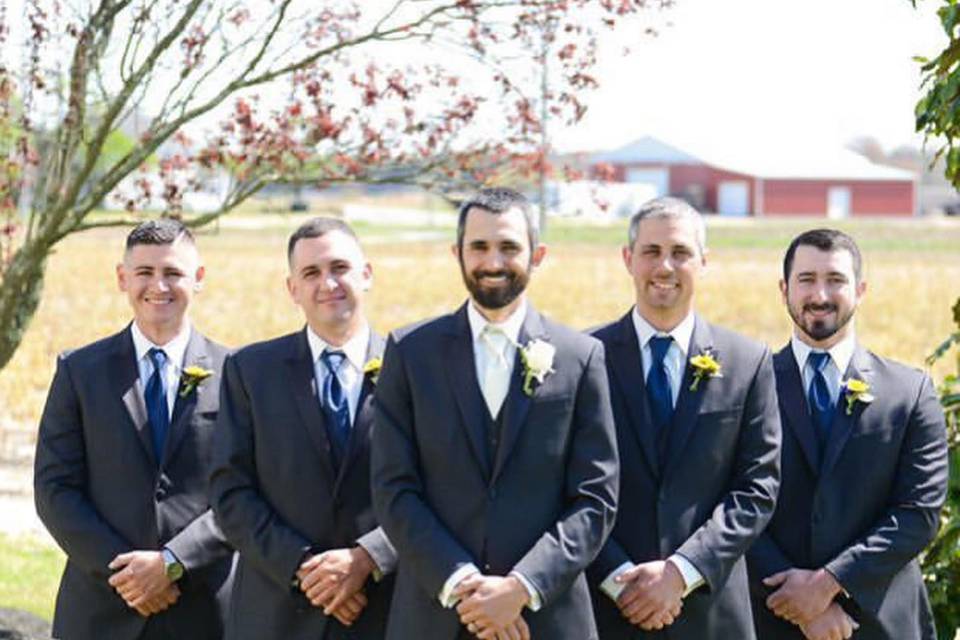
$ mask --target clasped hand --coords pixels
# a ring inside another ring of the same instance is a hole
[[[477,573],[462,580],[453,591],[453,596],[459,600],[457,608],[461,623],[466,626],[469,632],[482,640],[530,640],[529,628],[521,615],[522,608],[529,602],[530,596],[523,584],[516,577],[487,576]]]
[[[807,640],[845,640],[850,638],[859,625],[833,600],[842,588],[833,576],[825,570],[807,570],[794,568],[777,573],[764,579],[764,584],[777,589],[766,600],[767,607],[778,616],[799,626]]]
[[[623,573],[614,580],[626,586],[617,599],[616,603],[622,614],[630,623],[647,631],[659,630],[673,623],[680,614],[685,585],[682,575],[673,563],[668,561],[654,561],[640,564]]]
[[[165,610],[175,603],[181,594],[176,584],[170,581],[166,574],[166,567],[161,551],[138,550],[117,555],[109,564],[108,568],[114,571],[108,580],[109,585],[121,596],[129,607],[134,609],[142,616],[147,617]]]
[[[362,546],[352,548],[334,549],[308,557],[301,565],[297,572],[300,588],[312,605],[323,609],[326,615],[331,615],[344,625],[349,626],[353,624],[367,604],[367,599],[362,590],[368,577],[375,568],[374,562]]]

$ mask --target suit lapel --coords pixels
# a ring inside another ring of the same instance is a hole
[[[786,347],[773,356],[778,398],[781,414],[790,426],[799,442],[804,457],[814,475],[819,475],[821,455],[820,447],[810,411],[807,405],[805,389],[799,367],[789,342]]]
[[[356,413],[350,433],[344,458],[339,470],[335,490],[337,492],[354,460],[365,447],[373,420],[373,394],[375,386],[372,380],[372,375],[363,374],[361,393],[357,404]],[[384,338],[371,331],[367,351],[365,355],[365,363],[376,357],[382,357],[385,345]]]
[[[476,367],[473,350],[473,341],[467,316],[466,304],[453,315],[447,334],[444,361],[461,416],[461,420],[471,447],[485,478],[491,478],[491,463],[488,457],[483,418],[488,412],[482,396],[476,374]]]
[[[698,422],[697,417],[704,398],[713,388],[708,379],[701,380],[696,390],[691,390],[693,379],[692,367],[688,365],[690,357],[711,351],[718,362],[723,363],[723,354],[717,352],[714,346],[710,326],[697,315],[695,319],[695,326],[683,365],[683,375],[676,406],[668,431],[664,436],[666,440],[664,474],[665,478],[680,463],[683,450]]]
[[[219,390],[218,386],[219,372],[215,372],[214,376],[208,379],[183,396],[178,389],[166,442],[164,447],[163,464],[172,459],[189,429],[192,417],[197,410],[202,412],[214,410],[217,405]],[[207,349],[206,340],[195,330],[191,329],[191,336],[184,354],[182,369],[195,365],[209,370],[211,359]]]
[[[825,449],[821,477],[826,477],[837,461],[852,431],[859,423],[859,419],[866,406],[863,402],[854,403],[849,416],[846,410],[847,405],[842,389],[841,390],[836,409]],[[868,355],[861,346],[857,345],[849,365],[842,379],[847,380],[854,378],[870,382],[872,371]]]
[[[118,394],[130,419],[130,423],[149,460],[157,467],[157,458],[152,442],[145,404],[137,383],[139,379],[139,370],[129,324],[127,329],[115,336],[109,371],[112,391]]]
[[[315,371],[305,329],[294,335],[291,341],[291,348],[285,363],[290,388],[294,395],[295,403],[299,412],[303,428],[307,431],[318,452],[321,463],[320,467],[327,480],[326,486],[332,488],[336,480],[331,454],[331,446],[326,434],[325,423],[320,407],[315,378]]]
[[[637,441],[655,477],[659,477],[659,458],[656,446],[656,435],[652,427],[653,423],[647,399],[643,374],[641,350],[632,318],[632,312],[628,312],[620,321],[614,338],[616,345],[613,349],[607,351],[607,357],[610,363],[614,379],[619,387],[629,415],[629,427]]]
[[[491,482],[495,482],[503,468],[515,444],[530,409],[533,398],[523,391],[524,370],[519,347],[516,354],[508,392],[504,402],[501,441],[495,453],[495,462]],[[548,341],[548,336],[543,328],[541,315],[529,305],[527,313],[518,335],[518,341],[521,346],[525,346],[531,341],[537,339]],[[532,391],[536,394],[536,386]]]

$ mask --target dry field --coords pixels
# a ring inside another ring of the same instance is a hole
[[[924,357],[952,330],[949,307],[960,294],[960,225],[946,221],[933,225],[917,223],[910,226],[869,223],[849,227],[865,248],[869,291],[857,327],[862,341],[878,352],[922,367]],[[86,343],[121,328],[129,318],[125,298],[116,289],[114,267],[122,249],[122,231],[90,233],[67,241],[50,263],[42,304],[17,355],[0,374],[0,425],[30,431],[39,418],[57,352]],[[301,327],[299,311],[288,300],[284,284],[286,237],[294,222],[280,217],[264,229],[234,228],[203,234],[198,240],[209,271],[205,289],[195,303],[193,315],[196,326],[226,345],[238,346]],[[778,347],[788,337],[789,323],[776,289],[784,241],[804,224],[760,222],[710,230],[713,247],[707,275],[698,293],[698,308],[710,318]],[[558,227],[545,265],[534,278],[531,293],[534,303],[548,314],[575,327],[586,328],[621,316],[632,300],[631,285],[619,259],[620,225],[615,229]],[[375,328],[381,332],[452,308],[465,298],[457,267],[448,249],[449,240],[410,241],[387,229],[371,228],[362,232],[376,274],[370,313]],[[452,238],[452,229],[435,231],[435,237]],[[944,362],[933,373],[938,378],[949,370]]]

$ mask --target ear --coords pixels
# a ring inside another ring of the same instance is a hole
[[[363,283],[363,290],[368,291],[372,287],[373,277],[373,270],[372,266],[370,262],[366,262],[363,267],[361,275]]]
[[[547,247],[543,244],[539,244],[534,250],[531,255],[531,264],[533,267],[537,267],[541,264],[545,257],[547,252]]]
[[[296,297],[296,286],[294,281],[292,277],[288,275],[285,281],[288,293],[291,299],[295,304],[297,302]]]
[[[781,293],[781,298],[784,305],[788,304],[787,299],[787,294],[788,290],[786,281],[780,278],[779,283],[779,289]]]
[[[123,263],[118,263],[116,266],[116,272],[118,288],[121,292],[126,292],[128,283],[127,282],[125,269]]]
[[[451,253],[455,259],[460,260],[460,253],[458,245],[455,243],[450,246]]]
[[[861,281],[857,283],[855,290],[858,304],[866,294],[867,290],[867,281]]]
[[[630,246],[624,245],[621,250],[621,254],[624,265],[629,273],[632,273],[631,265],[633,252]]]
[[[203,281],[205,277],[205,265],[200,265],[197,269],[195,275],[195,282],[194,287],[195,291],[200,291],[203,287]]]

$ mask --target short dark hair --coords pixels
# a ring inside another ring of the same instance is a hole
[[[857,282],[861,282],[862,270],[862,257],[859,249],[853,238],[845,233],[835,229],[820,228],[803,232],[792,240],[786,251],[783,261],[783,280],[788,283],[793,264],[796,251],[799,246],[812,246],[822,251],[829,252],[844,250],[850,253],[853,262],[854,274]]]
[[[194,237],[188,228],[179,220],[172,218],[159,218],[141,223],[131,230],[126,239],[125,247],[127,251],[138,245],[171,245],[182,240],[194,245]]]
[[[303,239],[320,237],[332,231],[339,231],[354,239],[359,246],[359,239],[350,225],[341,219],[330,217],[315,217],[301,224],[291,235],[288,242],[287,253],[288,263],[292,262],[292,257],[296,243]]]
[[[529,202],[525,196],[517,190],[506,187],[489,187],[480,190],[470,197],[462,202],[459,208],[457,230],[457,249],[462,251],[467,215],[470,209],[476,207],[494,214],[501,214],[518,207],[522,212],[527,223],[529,243],[531,251],[539,245],[539,221],[533,212]]]

